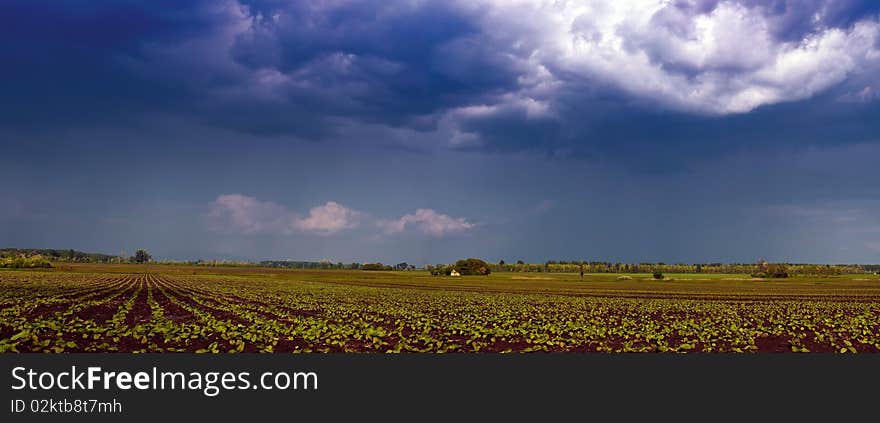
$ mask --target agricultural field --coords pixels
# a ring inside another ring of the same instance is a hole
[[[618,275],[595,275],[508,273],[456,278],[432,277],[426,272],[305,271],[252,268],[233,269],[143,265],[77,265],[42,271],[0,271],[0,352],[366,352],[375,353],[426,352],[880,352],[880,281],[876,276],[858,275],[759,281],[744,275],[667,275],[670,280],[654,281],[647,275],[630,275],[632,280],[617,280]]]

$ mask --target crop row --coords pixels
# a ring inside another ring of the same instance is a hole
[[[764,352],[769,351],[880,352],[880,303],[874,301],[813,298],[760,301],[749,299],[638,298],[382,288],[309,281],[289,281],[266,278],[228,278],[150,274],[126,275],[39,273],[0,273],[0,351],[76,352],[81,351],[160,352],[464,352],[567,351],[600,352]]]

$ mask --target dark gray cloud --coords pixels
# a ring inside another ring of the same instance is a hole
[[[0,87],[9,100],[0,105],[0,120],[5,126],[38,128],[50,120],[56,125],[124,125],[137,120],[154,120],[166,115],[261,136],[291,136],[308,139],[336,139],[363,125],[412,130],[449,148],[494,151],[538,150],[553,154],[612,157],[633,147],[652,155],[671,146],[687,152],[716,152],[727,148],[818,142],[825,129],[834,133],[833,142],[864,142],[876,128],[865,122],[877,117],[876,101],[880,87],[880,28],[877,3],[860,1],[713,1],[568,3],[535,1],[421,2],[398,1],[302,2],[228,0],[224,1],[78,3],[10,2],[0,20],[5,61]],[[794,121],[800,112],[816,115],[814,120],[783,129],[779,122]]]

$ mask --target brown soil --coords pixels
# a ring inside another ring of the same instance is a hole
[[[200,304],[191,298],[182,293],[166,289],[167,293],[174,295],[179,302],[184,303],[192,307],[206,312],[212,315],[219,320],[224,320],[234,324],[248,325],[250,322],[230,311],[222,310],[212,307]]]
[[[163,311],[163,317],[173,322],[180,323],[190,323],[199,322],[200,320],[196,315],[172,302],[164,293],[157,289],[152,292],[155,300]]]
[[[148,301],[148,290],[152,288],[145,282],[141,282],[145,284],[144,288],[140,292],[131,309],[126,317],[126,325],[131,327],[148,322],[152,320],[151,310]]]
[[[755,338],[755,344],[758,348],[758,352],[763,353],[788,353],[792,352],[790,342],[792,337],[785,335],[770,335],[770,336]]]
[[[109,301],[91,306],[85,308],[74,314],[74,317],[80,318],[84,320],[91,320],[97,323],[106,323],[118,312],[120,307],[131,298],[131,295],[137,290],[137,284],[133,284],[125,287],[123,293]]]

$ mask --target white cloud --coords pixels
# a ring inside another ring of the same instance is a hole
[[[256,234],[278,232],[287,234],[291,233],[296,226],[297,216],[284,207],[272,202],[264,202],[251,197],[238,194],[219,195],[211,205],[209,216],[211,229],[220,232],[237,232],[245,234]]]
[[[330,201],[322,206],[312,208],[307,218],[296,220],[296,227],[307,232],[313,232],[321,234],[331,234],[357,226],[357,222],[362,213],[356,211],[345,207],[335,202]]]
[[[303,217],[283,206],[270,201],[262,201],[252,197],[240,194],[226,194],[219,196],[212,202],[207,216],[209,228],[214,232],[235,234],[254,235],[262,234],[291,235],[299,233],[308,233],[320,235],[330,235],[358,227],[363,220],[370,220],[387,234],[399,233],[411,227],[431,236],[441,236],[470,229],[476,225],[463,218],[456,218],[428,209],[419,209],[398,219],[375,219],[362,212],[348,208],[336,202],[332,201],[310,209],[308,216]]]
[[[547,0],[487,0],[489,7],[480,19],[483,30],[509,45],[530,51],[529,59],[535,69],[549,68],[554,79],[610,84],[638,98],[646,98],[676,109],[709,114],[746,113],[759,106],[808,98],[856,75],[871,74],[880,64],[880,23],[875,16],[845,28],[825,27],[820,16],[811,23],[803,23],[807,27],[801,39],[791,40],[778,37],[780,20],[764,6],[748,6],[725,0],[713,8],[702,10],[695,4],[657,0],[609,1],[582,2]]]
[[[413,213],[407,214],[396,220],[381,220],[376,223],[387,233],[392,234],[402,232],[409,226],[413,226],[424,233],[433,236],[443,236],[450,233],[461,232],[473,228],[475,225],[462,218],[454,218],[445,214],[438,213],[432,209],[418,209]]]
[[[255,198],[239,194],[221,195],[211,204],[209,214],[209,227],[216,232],[249,234],[279,234],[288,235],[298,232],[314,233],[320,235],[331,235],[343,230],[356,227],[361,213],[331,201],[310,210],[308,217],[302,218],[285,207],[269,201],[260,201]]]

